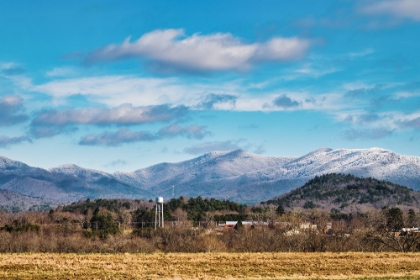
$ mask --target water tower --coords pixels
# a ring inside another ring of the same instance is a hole
[[[157,227],[164,227],[164,220],[163,207],[164,201],[163,197],[157,197],[156,199],[155,218],[155,231]]]

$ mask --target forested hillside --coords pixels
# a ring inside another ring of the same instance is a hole
[[[369,178],[361,178],[348,174],[338,174],[334,173],[315,177],[307,182],[305,185],[279,197],[265,202],[279,205],[289,210],[298,208],[309,209],[316,209],[339,211],[347,213],[354,212],[365,212],[372,209],[380,209],[384,207],[400,207],[404,209],[412,208],[416,209],[420,209],[420,192],[386,181]]]

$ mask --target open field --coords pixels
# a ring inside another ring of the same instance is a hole
[[[0,279],[163,279],[298,279],[420,279],[420,253],[272,253],[211,253],[191,254],[181,253],[164,254],[158,253],[150,254],[0,254]]]

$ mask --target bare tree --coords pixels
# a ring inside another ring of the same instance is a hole
[[[376,212],[373,216],[371,213],[370,218],[371,226],[370,230],[367,234],[367,238],[371,240],[379,246],[382,245],[387,250],[406,252],[412,251],[418,249],[420,242],[420,235],[416,232],[410,230],[404,229],[404,224],[408,222],[404,217],[403,212],[398,208],[395,207],[390,209],[386,208],[381,212]]]

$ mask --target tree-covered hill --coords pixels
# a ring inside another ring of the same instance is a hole
[[[396,206],[403,208],[409,208],[420,209],[420,192],[387,181],[383,181],[371,178],[361,178],[348,174],[338,174],[334,173],[315,177],[299,188],[266,202],[280,205],[286,209],[295,209],[297,208],[312,209],[316,208],[330,211],[353,212],[364,212],[370,209],[377,209]]]

